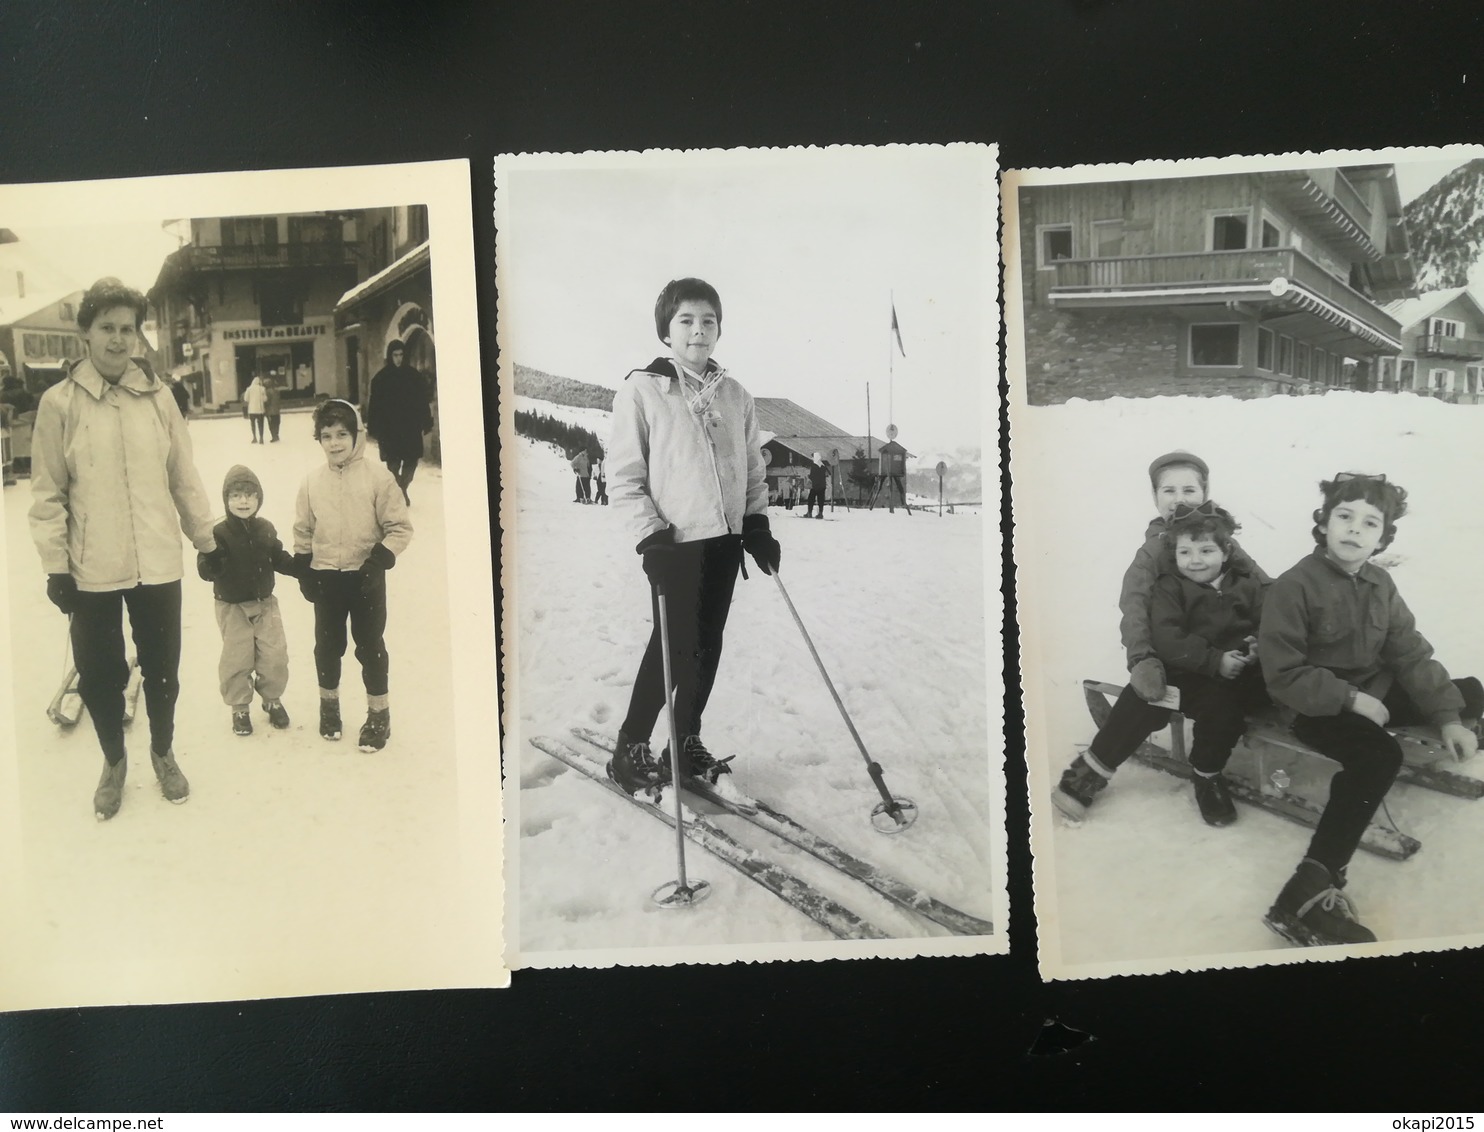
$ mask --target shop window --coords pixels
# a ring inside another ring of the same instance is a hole
[[[1195,367],[1220,366],[1237,366],[1240,362],[1240,325],[1235,323],[1219,324],[1192,324],[1190,328],[1190,364]]]

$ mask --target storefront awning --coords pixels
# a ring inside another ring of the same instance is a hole
[[[425,241],[379,272],[369,277],[341,296],[334,308],[334,314],[338,317],[366,301],[379,295],[417,272],[428,268],[430,264],[430,241]]]

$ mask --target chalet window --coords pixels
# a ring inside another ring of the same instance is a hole
[[[1433,369],[1430,373],[1429,388],[1434,393],[1442,393],[1446,391],[1451,391],[1453,382],[1453,372],[1448,369]]]
[[[1285,375],[1293,375],[1293,339],[1288,336],[1278,336],[1278,371]]]
[[[293,244],[303,244],[312,243],[319,244],[340,242],[341,232],[340,224],[332,216],[312,215],[292,215],[287,218],[288,243]]]
[[[1250,218],[1248,211],[1244,209],[1234,212],[1209,214],[1208,249],[1213,251],[1242,250],[1248,248],[1248,233]]]
[[[1429,334],[1437,336],[1458,338],[1462,336],[1462,324],[1458,321],[1440,318],[1431,318],[1429,322]]]
[[[1195,367],[1210,366],[1236,366],[1240,364],[1240,325],[1235,323],[1219,324],[1192,324],[1190,328],[1190,364]]]
[[[64,351],[63,356],[68,359],[80,359],[82,356],[82,344],[80,339],[74,336],[68,336],[63,339]]]
[[[1273,331],[1265,328],[1259,328],[1257,340],[1257,365],[1259,369],[1270,371],[1274,370],[1274,356],[1275,336]]]
[[[26,356],[32,358],[46,358],[46,339],[44,334],[26,333],[23,336],[23,347]]]
[[[1327,353],[1316,346],[1313,351],[1312,374],[1314,380],[1328,385],[1332,384],[1332,375],[1328,363],[1329,359]]]
[[[221,220],[221,243],[227,247],[253,247],[276,248],[278,244],[278,218],[274,217],[229,217]]]
[[[65,340],[63,335],[57,334],[47,334],[46,339],[47,355],[54,358],[61,358],[65,356]]]
[[[1060,260],[1067,260],[1073,258],[1072,228],[1070,224],[1042,226],[1038,231],[1038,267],[1045,268]]]
[[[1093,247],[1093,256],[1097,258],[1106,258],[1124,255],[1124,223],[1122,219],[1093,221],[1092,225]]]
[[[1302,380],[1308,380],[1313,376],[1310,367],[1310,347],[1305,343],[1298,343],[1296,348],[1295,369],[1295,375]]]
[[[1471,394],[1476,394],[1484,391],[1484,387],[1481,387],[1481,367],[1477,365],[1466,366],[1465,383],[1465,391]]]
[[[1402,358],[1398,360],[1398,389],[1409,390],[1416,388],[1416,359]]]
[[[292,282],[272,279],[262,279],[257,284],[261,326],[301,325],[303,321],[304,298],[297,285]]]
[[[1277,222],[1270,215],[1265,214],[1261,220],[1260,243],[1261,248],[1274,248],[1282,246],[1282,237],[1281,230]]]
[[[1378,360],[1378,387],[1383,390],[1395,387],[1395,358],[1385,357]]]
[[[69,302],[63,302],[59,304],[59,317],[63,320],[69,322],[75,321],[76,317],[76,310],[74,305]]]

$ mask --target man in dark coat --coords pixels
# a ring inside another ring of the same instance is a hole
[[[406,500],[410,503],[407,490],[423,452],[423,435],[431,431],[433,420],[426,386],[422,376],[415,368],[404,364],[406,353],[404,342],[394,338],[388,345],[386,353],[387,363],[372,379],[365,421],[368,434],[377,441],[381,459],[393,474]]]

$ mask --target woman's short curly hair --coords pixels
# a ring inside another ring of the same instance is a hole
[[[1383,515],[1383,533],[1375,553],[1385,550],[1395,538],[1397,521],[1407,513],[1407,493],[1405,489],[1378,476],[1352,476],[1347,478],[1321,481],[1320,486],[1323,497],[1322,506],[1313,512],[1314,525],[1312,534],[1316,544],[1322,548],[1328,545],[1324,530],[1335,507],[1342,503],[1362,500],[1377,508]]]
[[[86,292],[78,308],[77,322],[80,329],[87,331],[99,313],[117,307],[128,307],[134,310],[136,317],[136,329],[144,322],[147,312],[147,300],[141,292],[127,286],[115,277],[105,277],[96,281]]]

